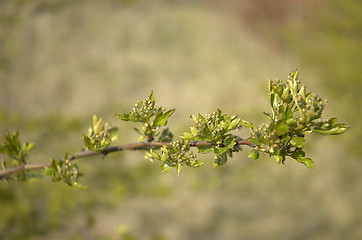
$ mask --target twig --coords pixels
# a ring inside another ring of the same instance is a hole
[[[160,148],[163,146],[167,146],[170,142],[142,142],[140,143],[134,143],[123,145],[105,148],[102,152],[98,152],[87,150],[76,153],[68,156],[67,160],[72,161],[74,160],[91,156],[100,155],[106,156],[108,153],[126,150],[140,150],[154,148]],[[46,167],[50,167],[52,163],[48,162],[47,163],[27,164],[2,170],[0,170],[0,179],[5,178],[11,174],[22,171],[38,170]],[[191,141],[190,144],[191,147],[213,145],[215,144],[211,143],[200,141]],[[238,140],[236,144],[239,145],[246,145],[252,147],[256,147],[251,141],[244,139],[242,140]],[[65,160],[67,159],[62,159]]]

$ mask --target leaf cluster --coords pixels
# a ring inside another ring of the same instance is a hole
[[[77,164],[73,163],[68,159],[68,155],[66,153],[64,157],[64,158],[60,160],[57,160],[52,158],[50,167],[45,167],[43,171],[45,175],[51,176],[52,181],[56,182],[62,180],[70,186],[77,188],[84,188],[84,186],[79,183],[79,179],[83,174],[79,172],[79,168],[78,168]]]
[[[108,122],[104,122],[101,118],[99,118],[95,115],[93,115],[92,122],[92,126],[89,128],[88,135],[83,134],[83,138],[85,146],[90,150],[93,151],[97,152],[101,152],[107,147],[111,144],[111,142],[115,141],[118,137],[115,133],[116,133],[117,129],[116,127],[112,127]]]
[[[209,145],[203,145],[197,146],[199,153],[203,153],[203,154],[211,152],[215,153],[214,164],[215,166],[219,166],[225,164],[228,157],[232,157],[232,153],[241,149],[236,143],[238,137],[230,133],[230,131],[239,129],[242,127],[241,123],[241,119],[235,116],[230,116],[221,113],[223,112],[219,109],[211,113],[206,114],[205,117],[198,113],[198,117],[193,115],[189,116],[194,120],[194,126],[191,127],[190,132],[186,132],[182,135],[182,139],[193,141],[203,141],[211,144]]]
[[[189,141],[181,140],[178,140],[171,142],[167,145],[161,147],[161,154],[157,151],[151,148],[150,151],[145,153],[146,158],[150,159],[152,162],[154,158],[155,159],[162,161],[161,168],[163,172],[168,173],[174,167],[178,175],[179,173],[180,175],[181,167],[185,165],[196,168],[201,166],[203,164],[198,160],[196,160],[196,154],[195,156],[191,150],[190,152],[190,146]]]
[[[120,120],[127,121],[138,122],[143,124],[141,129],[135,128],[134,129],[140,136],[139,142],[141,142],[145,140],[149,142],[153,141],[158,134],[156,131],[162,126],[166,126],[168,118],[174,113],[175,109],[167,110],[161,106],[155,107],[155,100],[153,90],[151,93],[145,100],[141,101],[137,101],[132,111],[126,114],[115,114]]]
[[[15,133],[11,134],[9,132],[4,135],[2,135],[3,139],[3,143],[1,144],[0,145],[0,153],[7,155],[12,161],[11,161],[10,165],[13,167],[24,165],[28,163],[29,162],[27,158],[27,157],[31,150],[35,147],[35,143],[31,142],[26,142],[22,144],[20,143],[19,136],[19,131],[15,131],[13,132]],[[25,180],[26,176],[27,176],[24,171],[22,171],[15,175],[13,175],[14,178],[18,180]],[[1,159],[1,161],[2,169],[6,169],[8,166],[8,164],[6,160]]]
[[[250,140],[257,145],[256,149],[250,151],[249,157],[256,160],[259,156],[259,152],[263,152],[273,156],[278,163],[283,163],[288,156],[313,169],[314,165],[312,159],[306,158],[303,148],[306,141],[305,135],[314,132],[326,135],[336,135],[344,133],[348,128],[344,123],[337,123],[337,118],[331,118],[323,117],[322,114],[327,101],[322,99],[312,92],[308,92],[305,86],[300,84],[298,77],[298,71],[293,71],[289,76],[286,82],[279,80],[273,81],[269,80],[268,94],[272,112],[265,114],[270,122],[262,124],[258,127],[244,120],[242,124],[251,130],[251,135]]]

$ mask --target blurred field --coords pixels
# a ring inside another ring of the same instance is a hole
[[[36,162],[48,161],[50,157],[61,158],[65,151],[72,153],[82,149],[81,133],[86,131],[93,114],[97,114],[119,127],[119,144],[134,142],[138,139],[132,129],[133,125],[118,121],[114,114],[129,111],[136,100],[144,98],[154,89],[158,105],[177,109],[169,124],[176,137],[189,128],[189,114],[209,112],[219,108],[231,115],[236,114],[246,119],[259,123],[263,121],[263,111],[269,111],[266,89],[269,78],[286,78],[290,71],[297,68],[301,71],[301,81],[310,88],[329,100],[328,113],[353,126],[346,135],[327,138],[317,136],[311,138],[313,145],[309,145],[309,154],[316,162],[316,169],[310,170],[289,160],[284,167],[266,157],[254,162],[247,158],[247,151],[238,154],[224,167],[213,169],[211,165],[212,156],[203,158],[205,165],[199,169],[184,169],[178,178],[175,173],[162,174],[157,163],[149,163],[140,152],[123,152],[108,156],[103,161],[99,158],[79,160],[80,169],[85,173],[83,183],[88,186],[88,190],[77,190],[43,179],[28,183],[0,182],[0,239],[116,239],[118,226],[128,226],[132,234],[142,239],[355,239],[362,238],[361,194],[362,186],[360,150],[351,147],[360,137],[360,109],[355,109],[361,101],[356,89],[361,89],[360,79],[354,79],[348,89],[355,89],[346,97],[337,91],[340,80],[323,76],[324,67],[315,64],[306,45],[310,40],[300,41],[286,36],[298,36],[299,32],[291,27],[292,23],[279,30],[272,14],[259,23],[247,17],[245,10],[258,12],[250,1],[248,7],[229,1],[221,6],[213,1],[156,1],[81,1],[77,4],[70,1],[1,2],[0,40],[2,44],[0,86],[0,131],[20,129],[22,139],[37,142],[31,161]],[[303,31],[303,14],[293,18],[278,20],[284,23],[291,19]],[[337,64],[326,61],[333,68],[343,72],[345,68]],[[311,7],[302,5],[298,9],[303,13]],[[265,31],[265,27],[275,30],[275,34]],[[318,60],[318,47],[312,48]],[[292,44],[297,44],[301,49],[295,50]]]

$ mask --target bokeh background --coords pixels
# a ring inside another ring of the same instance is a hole
[[[93,113],[119,127],[120,137],[116,145],[138,141],[132,124],[119,121],[113,114],[128,112],[137,100],[143,99],[154,89],[157,103],[167,108],[177,108],[168,124],[176,137],[188,130],[192,122],[188,116],[197,113],[205,113],[221,108],[226,114],[236,114],[247,120],[258,123],[263,122],[263,112],[269,111],[266,90],[268,79],[285,79],[289,72],[297,68],[301,72],[300,79],[310,89],[329,100],[326,112],[353,127],[346,134],[334,137],[309,136],[308,155],[314,159],[316,168],[311,170],[290,160],[280,166],[266,156],[255,162],[247,158],[247,151],[236,154],[224,167],[214,169],[211,165],[212,156],[203,156],[204,166],[198,169],[183,169],[181,175],[160,173],[159,164],[146,161],[141,152],[123,152],[110,155],[103,160],[97,157],[77,161],[84,174],[82,181],[89,188],[85,190],[75,190],[62,183],[52,183],[46,177],[26,183],[0,181],[0,239],[120,239],[120,232],[127,232],[140,239],[362,239],[362,176],[361,147],[362,135],[361,110],[362,2],[358,0],[288,0],[192,1],[170,0],[44,1],[6,0],[0,2],[0,132],[20,130],[21,140],[37,142],[31,157],[32,162],[49,161],[50,157],[61,158],[65,152],[72,153],[83,149],[81,132],[87,132]],[[244,137],[248,137],[248,131],[241,131]]]

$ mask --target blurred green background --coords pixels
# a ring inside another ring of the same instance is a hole
[[[167,108],[177,108],[168,124],[176,137],[189,129],[191,122],[188,116],[199,112],[203,114],[220,108],[226,113],[259,123],[263,121],[263,111],[269,111],[266,89],[269,78],[285,79],[289,72],[297,68],[301,73],[300,79],[309,89],[330,100],[326,112],[353,127],[346,134],[334,137],[309,136],[308,156],[315,160],[316,169],[311,170],[290,160],[283,166],[266,157],[254,162],[247,158],[247,151],[236,154],[224,167],[213,169],[211,165],[212,156],[203,157],[204,167],[197,169],[183,168],[181,175],[160,173],[159,164],[146,161],[141,152],[123,152],[110,155],[103,160],[97,157],[76,161],[85,175],[82,182],[88,186],[88,190],[75,190],[62,183],[51,183],[47,178],[26,182],[0,182],[0,239],[120,239],[119,231],[128,228],[131,234],[142,239],[362,239],[362,168],[360,143],[362,139],[361,107],[362,75],[361,61],[362,51],[362,3],[358,0],[305,0],[184,1],[173,0],[45,1],[8,0],[0,2],[0,133],[19,129],[22,141],[33,141],[37,144],[31,156],[31,162],[43,162],[83,149],[81,132],[86,132],[94,113],[119,127],[119,138],[116,145],[138,141],[131,124],[119,121],[113,114],[128,112],[137,100],[143,99],[154,89],[157,103]],[[248,131],[241,131],[244,137],[248,137]]]

